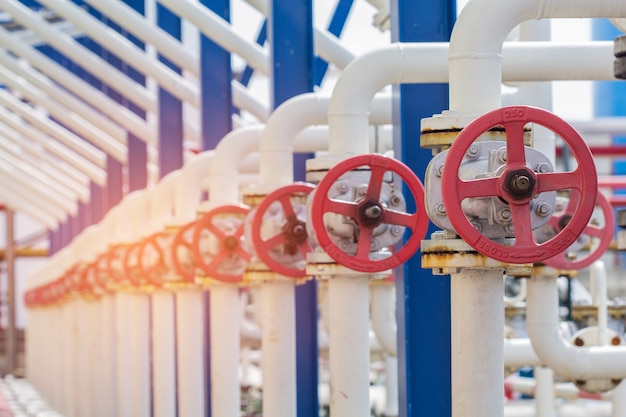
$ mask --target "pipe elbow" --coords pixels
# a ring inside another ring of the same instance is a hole
[[[394,293],[395,289],[392,285],[383,284],[372,286],[371,317],[372,327],[377,339],[382,347],[390,356],[397,356],[397,325],[395,321],[395,314]]]

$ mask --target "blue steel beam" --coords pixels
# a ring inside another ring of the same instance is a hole
[[[272,108],[275,108],[293,96],[313,91],[313,6],[311,0],[286,1],[272,0],[269,19],[268,34],[272,64]],[[318,382],[318,352],[317,329],[318,318],[317,305],[317,283],[313,280],[296,287],[296,346],[297,416],[302,417],[319,417]],[[311,155],[294,155],[294,179],[304,180],[305,168],[304,163]]]
[[[400,416],[407,417],[419,416],[440,417],[451,417],[451,381],[450,276],[433,276],[431,271],[421,268],[420,251],[401,267],[396,270],[396,285],[398,305],[397,313]],[[432,156],[430,150],[420,149],[417,139],[420,134],[420,119],[431,116],[448,108],[448,85],[403,85],[394,89],[395,94],[400,94],[400,100],[394,100],[394,148],[396,153],[423,181],[425,169]],[[403,42],[448,42],[456,15],[455,0],[392,0],[391,5],[392,40]]]
[[[259,45],[264,45],[267,39],[267,19],[264,19],[262,24],[257,35],[255,42]],[[239,78],[240,83],[246,87],[249,83],[251,78],[255,70],[247,64],[245,68],[241,74]]]
[[[340,38],[341,34],[349,16],[354,0],[339,0],[336,5],[332,18],[327,27],[328,32]],[[321,85],[326,73],[328,67],[328,63],[320,57],[318,55],[314,60],[313,74],[314,76],[314,84],[317,86]]]

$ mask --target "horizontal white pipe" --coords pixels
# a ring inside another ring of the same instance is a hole
[[[27,156],[23,154],[22,150],[19,146],[12,142],[0,137],[0,148],[3,152],[2,157],[7,162],[17,167],[24,166],[24,169],[31,170],[35,176],[42,176],[46,181],[50,181],[52,186],[60,190],[67,190],[68,194],[76,196],[85,203],[89,201],[90,193],[88,184],[78,182],[42,159],[38,155],[32,156]],[[0,135],[3,135],[3,125],[0,124]]]
[[[47,175],[38,168],[37,165],[31,165],[23,160],[13,157],[8,152],[0,155],[0,161],[9,169],[17,175],[27,178],[31,181],[36,181],[45,185],[59,194],[72,200],[88,200],[89,189],[83,187],[81,191],[83,195],[79,195],[77,191],[68,186],[57,178],[52,178]]]
[[[53,98],[42,93],[30,85],[16,74],[0,66],[0,81],[10,88],[20,92],[22,97],[37,105],[44,107],[48,113],[88,141],[88,143],[84,143],[86,150],[91,147],[90,143],[96,145],[103,151],[110,155],[122,163],[125,163],[127,158],[127,148],[123,145],[111,137],[105,132],[71,111]]]
[[[332,100],[331,96],[315,93],[307,93],[293,97],[274,110],[268,121],[260,143],[261,163],[260,167],[261,183],[274,185],[278,187],[293,182],[293,164],[292,159],[294,139],[298,133],[308,126],[329,124],[329,104]],[[366,143],[369,149],[369,123],[376,124],[390,123],[391,119],[391,95],[382,94],[376,99],[370,98],[367,108],[367,122]]]
[[[42,4],[53,10],[60,16],[72,22],[93,39],[97,39],[98,43],[145,75],[151,77],[164,89],[180,100],[196,107],[200,107],[200,96],[198,87],[178,74],[161,62],[151,57],[143,50],[117,32],[112,30],[107,26],[92,16],[83,9],[71,2],[58,0],[41,0]]]
[[[269,70],[269,57],[266,51],[258,45],[244,38],[234,30],[230,24],[209,9],[196,2],[175,0],[161,0],[160,3],[181,17],[186,19],[193,24],[205,35],[226,50],[239,55],[246,61],[249,66],[263,74],[268,74]]]
[[[30,123],[32,125],[55,139],[61,143],[79,154],[89,161],[100,167],[106,167],[106,154],[85,141],[57,123],[48,118],[45,114],[34,109],[13,96],[8,91],[4,90],[0,92],[0,103],[8,109]]]
[[[152,128],[141,118],[128,109],[113,100],[105,94],[35,49],[17,39],[4,29],[0,27],[0,45],[13,53],[29,62],[36,69],[69,91],[105,114],[145,142],[153,144],[156,140],[156,130]],[[26,69],[23,75],[27,76]]]
[[[601,134],[622,135],[626,135],[626,117],[595,117],[591,120],[568,120],[568,123],[574,127],[580,134]]]
[[[514,376],[509,376],[505,381],[505,387],[519,393],[532,396],[536,394],[537,383],[534,378]],[[554,386],[554,395],[558,398],[569,400],[576,400],[582,397],[585,397],[577,386],[572,383],[556,383]]]
[[[626,17],[626,3],[620,0],[600,0],[592,2],[585,0],[524,0],[513,3],[500,3],[489,0],[473,0],[464,7],[453,28],[450,44],[450,109],[465,114],[481,114],[501,106],[501,94],[500,79],[502,72],[500,53],[506,36],[518,25],[526,20],[552,18]],[[544,67],[541,61],[534,59],[530,63]]]
[[[104,14],[120,26],[140,40],[155,47],[159,53],[183,69],[188,71],[197,77],[199,74],[199,59],[196,53],[149,20],[123,2],[108,0],[86,0],[90,5]]]
[[[342,70],[350,64],[354,60],[356,56],[340,43],[339,38],[325,30],[317,28],[314,28],[314,46],[316,54],[326,61],[333,64],[338,68]]]
[[[0,143],[6,146],[16,147],[24,158],[33,158],[39,162],[41,166],[53,168],[59,171],[73,182],[87,187],[90,183],[89,177],[63,160],[55,157],[45,151],[43,147],[39,144],[33,143],[27,138],[19,134],[14,130],[10,128],[4,123],[0,123]]]
[[[0,188],[0,198],[2,198],[8,206],[13,208],[14,210],[24,212],[34,220],[40,223],[50,230],[56,230],[61,219],[56,218],[43,211],[34,203],[5,190],[4,188]]]
[[[8,166],[0,161],[0,170],[3,174],[2,186],[7,189],[11,189],[15,192],[17,188],[27,190],[43,202],[50,204],[74,216],[77,211],[77,202],[60,194],[55,190],[49,188],[46,184],[39,181],[31,181],[16,173]],[[45,211],[46,207],[42,205],[40,210]]]
[[[127,137],[126,132],[123,128],[89,106],[85,106],[85,103],[63,89],[39,72],[33,68],[25,61],[19,62],[18,59],[8,53],[4,50],[0,50],[0,63],[13,73],[18,74],[32,86],[42,91],[77,114],[92,123],[120,143],[125,145]]]
[[[262,121],[266,121],[270,115],[270,111],[267,105],[266,105],[254,97],[249,93],[247,88],[234,79],[231,83],[232,91],[232,98],[234,106],[249,112],[259,120]]]
[[[23,123],[21,119],[13,114],[1,108],[0,109],[0,121],[26,137],[30,140],[40,145],[49,152],[87,175],[96,183],[100,185],[106,184],[106,172],[92,163],[82,158],[75,152],[60,143],[45,136],[29,125]]]
[[[388,355],[393,356],[397,356],[397,328],[395,312],[396,307],[395,298],[395,286],[391,283],[380,283],[371,287],[371,323],[377,339]]]
[[[523,338],[518,339],[504,339],[504,366],[509,367],[516,368],[524,366],[540,366],[541,362],[534,351],[529,339]]]
[[[626,377],[626,346],[575,347],[561,336],[558,309],[558,295],[556,279],[550,276],[533,276],[528,283],[527,312],[527,330],[534,349],[537,355],[545,365],[553,369],[556,374],[568,378],[586,380],[590,379],[611,378],[620,379]]]
[[[69,58],[103,81],[144,110],[153,112],[157,110],[156,97],[147,89],[129,78],[104,60],[93,53],[69,36],[57,30],[45,22],[43,18],[15,0],[0,0],[0,8],[11,15],[15,21],[29,28]]]
[[[389,84],[416,83],[448,83],[448,43],[397,43],[364,54],[355,59],[341,74],[334,88],[328,114],[330,128],[329,147],[330,153],[336,155],[350,155],[368,153],[369,149],[365,142],[367,125],[369,104],[376,93]],[[500,89],[500,81],[530,81],[580,79],[614,79],[612,72],[612,43],[596,42],[583,44],[576,55],[571,54],[571,49],[547,42],[515,42],[515,53],[508,53],[509,43],[505,44],[502,50],[503,60],[502,77],[498,74],[498,89]],[[579,56],[593,56],[596,61],[586,60],[583,64]]]

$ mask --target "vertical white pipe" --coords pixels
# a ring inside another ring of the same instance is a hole
[[[150,385],[151,381],[150,366],[149,305],[149,296],[145,294],[135,294],[120,292],[115,295],[115,309],[117,340],[117,393],[117,417],[150,417]]]
[[[89,321],[89,315],[87,301],[81,298],[77,298],[74,302],[76,310],[76,358],[75,358],[77,370],[76,393],[76,404],[77,402],[76,413],[77,416],[90,415],[89,392],[90,391],[89,380],[90,366],[89,361],[88,328],[92,325]]]
[[[626,417],[626,383],[622,382],[613,390],[612,397],[612,417]]]
[[[262,347],[263,359],[262,363],[263,381],[263,413],[268,416],[283,417],[291,417],[296,415],[296,373],[295,366],[296,362],[295,353],[296,344],[295,339],[295,286],[294,281],[279,277],[277,279],[262,284],[262,295],[263,299],[262,308]]]
[[[176,292],[176,301],[177,361],[178,383],[178,416],[196,416],[200,417],[205,415],[205,389],[206,385],[205,380],[205,346],[204,293],[199,290],[181,290]]]
[[[175,323],[174,296],[171,292],[157,291],[152,294],[152,333],[153,407],[153,417],[167,417],[176,415],[176,370]]]
[[[555,417],[554,401],[555,400],[554,377],[553,372],[550,368],[542,366],[536,366],[534,369],[534,377],[536,382],[535,389],[535,397],[536,417]]]
[[[115,296],[108,294],[101,297],[98,306],[98,354],[96,362],[97,368],[96,386],[98,387],[95,403],[97,412],[94,416],[101,417],[116,416],[117,401],[116,390],[116,354],[115,309]]]
[[[63,367],[65,362],[64,358],[63,343],[64,337],[62,329],[63,317],[63,310],[62,306],[56,305],[52,307],[53,312],[51,315],[53,324],[44,334],[54,341],[54,354],[51,356],[56,359],[52,361],[46,361],[46,353],[44,349],[39,348],[38,359],[38,363],[47,363],[50,365],[44,368],[51,371],[51,375],[64,375],[64,369]],[[46,381],[47,391],[52,393],[52,403],[55,409],[61,410],[63,406],[63,383],[54,380],[50,378],[46,378],[45,375],[41,375],[42,381]],[[44,322],[40,323],[45,327]],[[43,314],[48,309],[44,309]]]
[[[370,352],[369,329],[369,277],[365,275],[335,277],[328,282],[330,315],[332,318],[329,322],[329,333],[330,343],[329,350],[331,394],[330,405],[330,411],[332,416],[368,416],[370,412],[369,381]]]
[[[385,360],[386,380],[386,406],[384,415],[387,417],[394,417],[399,415],[399,401],[398,378],[398,361],[396,356],[387,356]]]
[[[70,300],[63,305],[63,317],[62,326],[64,337],[62,347],[62,355],[64,360],[63,373],[61,380],[64,388],[63,393],[63,404],[62,413],[68,417],[78,417],[76,406],[76,353],[76,313],[75,315],[76,304],[74,300]]]
[[[452,369],[452,415],[456,417],[503,417],[504,407],[502,391],[504,382],[503,369],[504,357],[502,340],[504,336],[503,271],[498,269],[463,269],[460,273],[452,274],[451,287],[452,315],[452,353],[451,357]]]
[[[211,369],[211,417],[230,417],[240,415],[240,387],[238,375],[240,343],[240,322],[239,318],[240,312],[238,289],[235,285],[218,284],[211,287],[210,296],[210,321],[211,343],[210,351]]]
[[[597,260],[591,265],[590,272],[590,286],[593,305],[597,307],[598,343],[599,346],[605,346],[609,344],[608,335],[608,320],[607,297],[607,282],[606,271],[604,263],[602,260]]]

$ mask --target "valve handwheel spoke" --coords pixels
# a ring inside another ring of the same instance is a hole
[[[543,109],[525,106],[511,106],[489,112],[475,120],[462,130],[449,150],[442,176],[443,202],[449,219],[457,234],[480,253],[499,261],[517,264],[542,261],[560,253],[572,243],[584,230],[593,211],[597,186],[597,176],[593,158],[585,142],[571,126],[555,115]],[[571,172],[557,173],[536,172],[527,164],[524,145],[524,125],[534,123],[545,127],[555,133],[568,145],[577,161],[577,168]],[[458,173],[467,151],[480,135],[497,126],[505,126],[507,152],[505,165],[496,177],[468,180],[459,179]],[[554,237],[543,243],[537,243],[532,235],[531,214],[533,200],[540,192],[569,190],[575,195],[580,193],[580,198],[574,204],[571,219]],[[516,240],[512,245],[489,239],[476,229],[464,213],[461,203],[465,198],[488,197],[499,197],[510,205],[513,231]]]
[[[372,273],[384,271],[400,265],[416,252],[427,231],[428,223],[424,201],[424,187],[415,174],[400,161],[380,155],[366,154],[344,160],[330,170],[319,183],[312,201],[312,225],[318,242],[328,255],[338,263],[356,271]],[[362,200],[355,202],[332,199],[328,194],[334,184],[345,174],[360,167],[370,167],[370,175],[367,188]],[[383,191],[384,177],[387,172],[393,173],[403,181],[414,198],[417,208],[415,213],[408,213],[390,209],[380,200]],[[324,217],[325,213],[336,213],[350,218],[356,223],[358,240],[356,253],[349,253],[338,247],[329,233]],[[374,240],[374,230],[382,224],[403,227],[410,230],[411,234],[404,244],[387,257],[381,258],[377,252],[372,260],[372,244]]]
[[[151,235],[145,239],[138,249],[138,265],[142,275],[148,282],[155,283],[159,283],[161,276],[165,271],[166,267],[164,253],[160,244],[160,240],[167,237],[166,233],[160,232]]]
[[[308,253],[312,251],[304,219],[299,219],[293,200],[297,198],[303,200],[316,188],[311,184],[299,182],[276,189],[265,197],[257,207],[252,220],[251,231],[251,240],[258,258],[273,271],[282,275],[293,278],[302,278],[306,276],[305,260]],[[275,202],[279,202],[282,212],[283,223],[280,232],[267,238],[260,236],[263,223],[269,210]],[[277,250],[288,253],[279,257],[273,252]],[[304,207],[304,200],[301,205]]]
[[[208,277],[225,282],[234,283],[240,282],[243,277],[243,264],[251,259],[251,255],[241,247],[241,241],[243,234],[243,222],[249,211],[248,207],[241,205],[224,205],[211,210],[198,219],[194,232],[191,246],[195,263]],[[217,253],[204,253],[201,247],[201,242],[205,229],[218,243]]]
[[[591,244],[591,248],[586,255],[572,259],[566,250],[555,256],[544,261],[545,264],[554,268],[566,270],[578,270],[588,266],[601,257],[608,248],[613,238],[614,232],[614,214],[613,209],[609,201],[602,193],[597,191],[596,206],[599,207],[604,219],[603,225],[596,225],[590,222],[585,226],[582,234],[599,240],[598,245]],[[561,229],[562,220],[569,218],[572,214],[579,199],[577,193],[573,193],[570,197],[570,202],[564,212],[551,216],[555,221],[550,224],[557,230]],[[574,199],[574,204],[571,203]]]

